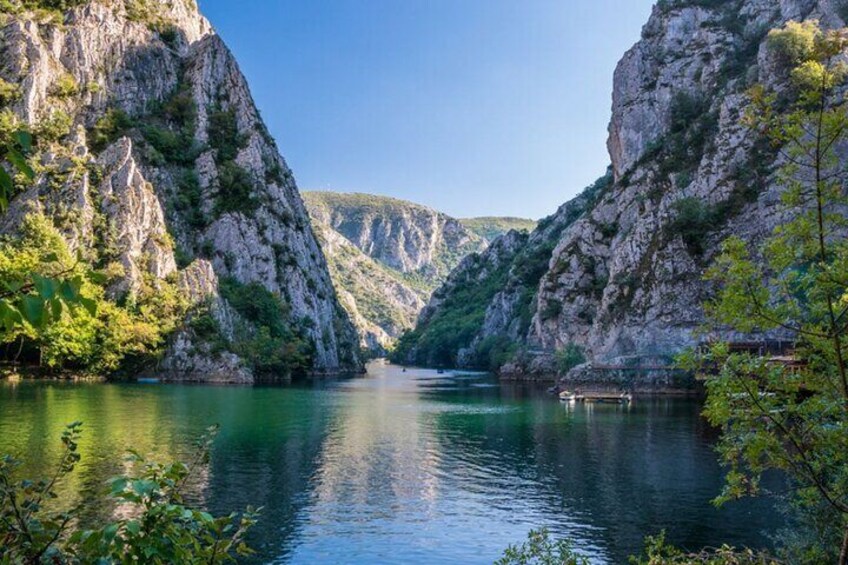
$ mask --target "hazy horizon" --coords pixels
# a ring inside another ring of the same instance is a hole
[[[576,0],[567,4],[554,0],[536,0],[521,3],[504,0],[411,0],[401,3],[385,0],[244,2],[237,5],[222,0],[201,0],[201,8],[233,51],[249,81],[256,102],[302,190],[371,193],[417,202],[456,217],[508,216],[538,219],[548,215],[603,173],[609,161],[606,142],[615,64],[637,39],[653,2],[648,0]]]

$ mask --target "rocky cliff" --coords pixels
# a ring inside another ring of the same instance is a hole
[[[554,245],[544,253],[544,270],[536,285],[528,279],[524,302],[530,310],[517,312],[509,282],[484,305],[485,317],[440,356],[458,364],[479,364],[480,344],[502,338],[518,344],[505,369],[518,372],[554,370],[554,353],[574,344],[583,347],[591,360],[606,360],[627,356],[665,355],[697,342],[694,332],[704,319],[701,303],[712,292],[702,276],[722,240],[733,234],[757,242],[782,219],[775,176],[776,151],[739,122],[747,103],[746,91],[753,83],[785,80],[764,40],[768,31],[790,20],[819,19],[825,27],[843,26],[848,4],[831,0],[663,0],[656,5],[639,41],[622,59],[614,74],[612,116],[609,128],[610,178],[576,219],[548,241]],[[431,360],[434,349],[411,342],[406,350],[418,350],[418,359]],[[540,239],[548,227],[545,220],[530,237]],[[436,296],[458,292],[448,284]],[[417,331],[426,332],[427,317]]]
[[[93,265],[114,259],[123,266],[124,280],[112,290],[116,297],[131,293],[142,277],[178,277],[186,293],[205,303],[222,301],[219,313],[228,307],[217,291],[218,280],[226,280],[232,289],[254,285],[273,296],[285,314],[287,331],[305,344],[312,371],[360,370],[356,331],[338,301],[326,265],[292,175],[258,113],[237,62],[191,0],[107,0],[48,2],[11,0],[3,9],[0,104],[6,124],[19,120],[30,125],[40,143],[38,181],[16,198],[0,223],[3,233],[13,233],[22,217],[36,211],[50,216],[73,248],[82,251]],[[252,379],[250,371],[232,355],[221,357],[221,346],[213,355],[189,326],[171,339],[164,365],[174,377],[204,380],[206,373],[217,372],[220,381],[231,368],[238,382]],[[247,317],[239,327],[249,337],[257,328]],[[224,350],[237,338],[223,328]],[[213,356],[222,359],[224,371],[216,371]]]
[[[475,230],[495,238],[512,226],[525,227],[533,223],[527,220],[503,218],[458,220],[424,206],[396,199],[365,194],[351,194],[327,192],[304,192],[304,198],[328,261],[333,281],[343,304],[359,329],[363,346],[376,355],[385,354],[402,332],[411,328],[433,290],[443,282],[449,272],[467,255],[484,250],[489,240]]]

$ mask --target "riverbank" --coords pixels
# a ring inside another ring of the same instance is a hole
[[[536,363],[533,370],[517,370],[513,367],[506,371],[499,373],[499,378],[506,382],[522,382],[545,383],[554,385],[560,390],[590,390],[600,392],[616,392],[625,391],[635,394],[665,396],[701,396],[704,392],[703,386],[692,373],[678,368],[666,357],[636,357],[632,358],[619,358],[606,363],[589,362],[576,366],[563,375],[554,371],[551,363]]]

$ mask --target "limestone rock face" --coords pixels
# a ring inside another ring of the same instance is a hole
[[[122,290],[132,291],[143,272],[162,279],[193,260],[205,260],[218,277],[227,277],[241,283],[258,283],[281,298],[298,333],[312,344],[314,372],[361,371],[357,331],[337,299],[328,271],[292,174],[262,121],[234,57],[191,0],[94,0],[60,15],[10,14],[0,34],[0,78],[16,86],[19,94],[6,108],[37,132],[49,125],[56,140],[45,164],[44,180],[16,198],[5,218],[0,219],[0,231],[13,231],[21,216],[32,210],[49,214],[74,248],[90,251],[111,232],[127,277]],[[60,131],[67,122],[70,132]]]
[[[572,343],[583,347],[590,360],[608,360],[625,356],[652,356],[669,354],[699,341],[694,331],[705,320],[701,305],[713,290],[702,277],[724,239],[732,234],[756,243],[787,217],[778,200],[777,152],[741,123],[748,86],[757,82],[773,84],[787,80],[765,45],[766,33],[790,20],[819,19],[825,27],[844,27],[842,4],[829,0],[731,0],[711,3],[671,0],[656,5],[638,43],[625,54],[615,71],[608,145],[611,162],[610,178],[560,232],[542,236],[549,227],[544,219],[527,242],[545,239],[550,249],[537,248],[546,265],[540,278],[526,277],[524,301],[516,301],[510,288],[519,288],[512,276],[486,305],[486,317],[471,344],[454,350],[452,360],[460,365],[476,363],[473,349],[487,337],[503,336],[519,343],[519,351],[507,367],[514,372],[551,369],[554,353]],[[684,240],[679,220],[683,203],[714,212],[720,221],[696,236]],[[439,308],[439,295],[451,291],[446,288],[438,291],[426,311]],[[530,305],[518,312],[516,304]]]
[[[161,204],[152,187],[145,179],[133,157],[131,140],[123,138],[109,147],[98,157],[97,164],[103,169],[104,177],[96,189],[95,197],[99,199],[101,210],[115,240],[119,258],[125,272],[125,291],[131,291],[141,278],[141,271],[145,270],[155,278],[162,279],[177,270],[170,236],[167,229]]]

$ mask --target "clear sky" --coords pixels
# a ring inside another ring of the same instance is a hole
[[[425,204],[455,216],[508,215],[536,218],[546,216],[602,174],[609,160],[605,145],[615,64],[637,38],[654,2],[645,0],[200,0],[201,8],[234,52],[250,83],[256,102],[301,188],[366,192],[393,196]]]

